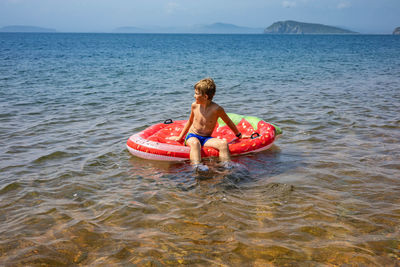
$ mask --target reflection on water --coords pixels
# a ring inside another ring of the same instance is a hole
[[[270,264],[279,266],[294,263],[310,265],[327,264],[392,265],[399,260],[398,224],[400,216],[398,188],[393,190],[384,186],[395,181],[382,174],[378,175],[366,167],[357,171],[346,164],[316,160],[309,167],[305,164],[301,154],[295,151],[285,151],[275,146],[269,151],[235,158],[236,166],[231,169],[224,169],[215,159],[204,162],[211,168],[208,173],[196,174],[188,163],[167,163],[148,161],[132,157],[124,150],[118,155],[113,154],[103,155],[93,161],[89,161],[81,168],[87,175],[66,174],[56,179],[47,180],[38,178],[29,181],[9,184],[1,189],[3,216],[1,251],[3,261],[10,265],[51,265],[78,264],[107,265],[132,263],[139,265],[202,265],[243,266],[247,265],[262,266]],[[115,157],[127,162],[123,167],[113,164]]]
[[[400,125],[399,94],[400,82],[399,41],[391,36],[301,36],[180,35],[0,34],[0,157],[0,265],[11,266],[179,266],[398,266],[400,259]],[[209,173],[194,173],[189,164],[155,162],[132,157],[125,148],[125,142],[131,134],[166,119],[185,119],[192,100],[193,82],[206,76],[214,77],[218,86],[216,100],[229,112],[258,116],[281,127],[285,133],[268,151],[233,158],[236,167],[225,169],[214,159],[204,161],[210,168]]]

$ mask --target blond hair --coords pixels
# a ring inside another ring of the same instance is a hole
[[[212,78],[206,78],[199,81],[194,85],[194,89],[199,91],[202,95],[207,95],[209,100],[213,100],[212,99],[215,94],[216,90],[216,86]]]

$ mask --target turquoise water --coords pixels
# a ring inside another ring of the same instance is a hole
[[[0,262],[9,266],[44,265],[150,265],[210,265],[237,266],[346,264],[395,266],[400,259],[400,155],[400,55],[400,39],[395,35],[314,35],[310,36],[256,35],[16,34],[0,33],[0,222]],[[161,163],[134,158],[127,151],[124,144],[130,135],[164,119],[187,119],[193,97],[193,83],[205,77],[213,77],[217,85],[215,100],[229,112],[260,117],[281,127],[285,133],[269,151],[233,158],[242,167],[232,170],[221,169],[216,160],[204,162],[213,170],[207,175],[195,175],[187,163]]]

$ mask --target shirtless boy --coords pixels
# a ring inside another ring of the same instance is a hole
[[[172,140],[181,141],[185,136],[185,145],[190,146],[190,160],[193,165],[198,166],[201,162],[201,147],[206,146],[215,148],[219,150],[220,161],[225,162],[230,162],[230,154],[227,141],[221,139],[210,137],[216,125],[218,118],[222,119],[236,135],[236,137],[241,138],[242,136],[236,126],[227,115],[222,107],[212,101],[214,95],[216,91],[216,87],[214,81],[210,78],[205,79],[201,80],[194,85],[195,95],[194,94],[195,101],[191,106],[191,113],[188,121],[179,136],[171,137]]]

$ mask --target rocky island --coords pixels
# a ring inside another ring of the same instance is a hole
[[[400,35],[400,27],[396,27],[398,28],[395,28],[394,32],[393,30],[393,35]]]
[[[325,25],[321,24],[308,23],[293,21],[284,21],[276,22],[264,30],[264,34],[356,34],[356,32],[332,26]]]

